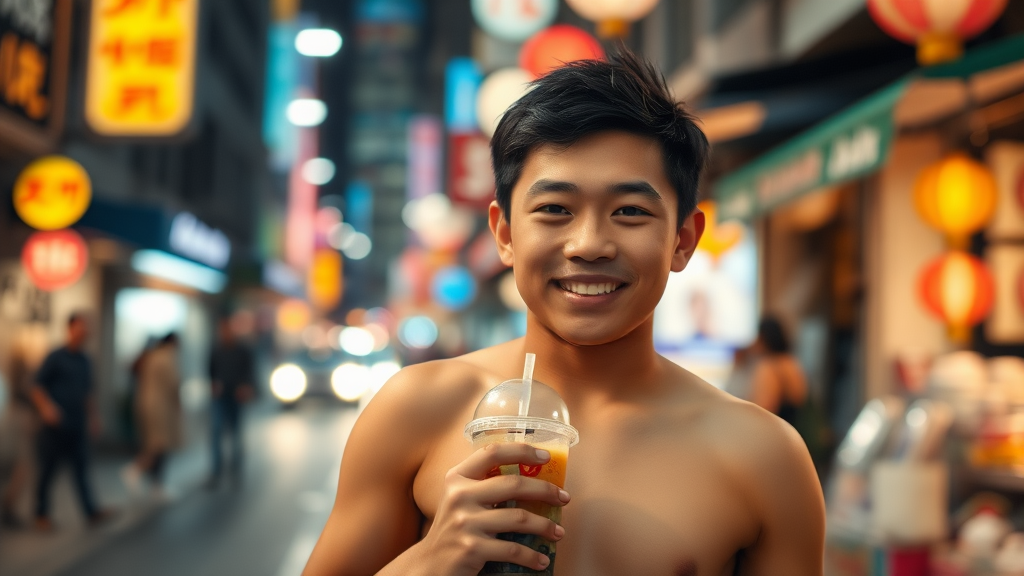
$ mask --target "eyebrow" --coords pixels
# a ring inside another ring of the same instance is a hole
[[[527,196],[532,197],[548,192],[581,193],[580,187],[573,182],[542,179],[534,183],[527,191]],[[647,181],[632,181],[614,184],[607,189],[611,192],[621,194],[638,194],[656,200],[661,200],[662,196]]]

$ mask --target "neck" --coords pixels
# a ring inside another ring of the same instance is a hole
[[[69,340],[66,345],[67,349],[73,352],[78,352],[81,348],[81,343],[73,340]]]
[[[554,388],[566,402],[575,403],[592,399],[627,401],[632,397],[656,392],[663,385],[664,367],[653,346],[653,317],[648,319],[626,336],[605,344],[581,346],[566,341],[545,326],[531,312],[528,316],[526,336],[523,340],[523,355],[528,351],[537,354],[535,378]]]

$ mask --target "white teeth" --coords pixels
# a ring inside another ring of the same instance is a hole
[[[581,295],[598,295],[612,292],[617,289],[620,285],[615,283],[605,283],[589,284],[573,282],[562,282],[561,287],[566,290]]]

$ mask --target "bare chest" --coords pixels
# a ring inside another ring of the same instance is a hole
[[[757,520],[714,457],[699,445],[668,438],[615,438],[592,434],[570,452],[566,488],[573,498],[563,511],[564,538],[557,546],[556,573],[562,576],[641,574],[652,576],[716,576],[731,574],[735,555],[753,542],[757,533]],[[429,530],[438,506],[445,472],[470,454],[471,448],[460,438],[436,451],[424,464],[415,480],[414,497],[425,518],[423,535]]]

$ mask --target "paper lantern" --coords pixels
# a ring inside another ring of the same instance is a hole
[[[709,200],[698,203],[698,208],[705,214],[706,226],[697,248],[710,254],[715,261],[738,244],[742,239],[744,231],[742,224],[732,221],[717,223],[717,207],[715,202]]]
[[[548,28],[531,37],[522,47],[519,58],[519,66],[535,76],[541,76],[569,62],[592,59],[603,59],[605,55],[600,43],[588,33],[578,28],[567,25],[556,25]]]
[[[901,41],[917,45],[917,58],[920,65],[931,65],[960,58],[963,51],[963,41],[980,33],[990,26],[1000,15],[1007,5],[1007,0],[868,0],[869,13],[878,25],[888,34]]]
[[[970,340],[970,328],[983,320],[992,309],[995,292],[993,277],[982,262],[977,258],[962,251],[952,251],[927,264],[921,274],[919,281],[919,288],[922,301],[928,310],[947,324],[951,339],[962,343]]]
[[[472,0],[471,7],[475,20],[486,33],[499,39],[514,42],[521,42],[552,23],[558,14],[558,0]]]
[[[535,78],[531,73],[520,68],[504,68],[491,73],[482,83],[477,95],[477,120],[482,131],[488,136],[492,136],[501,118],[507,109],[527,92],[529,88],[529,83]]]
[[[88,267],[88,251],[85,242],[77,232],[69,229],[54,231],[38,232],[31,235],[24,246],[22,253],[22,265],[32,284],[44,291],[55,291],[72,285],[80,279]]]
[[[924,169],[917,178],[914,194],[917,211],[926,223],[946,234],[952,246],[965,249],[971,235],[985,226],[993,216],[998,196],[997,185],[994,177],[987,167],[962,153],[955,153]]]
[[[644,17],[652,11],[657,4],[659,0],[566,0],[567,4],[578,14],[582,17],[598,24],[598,35],[604,38],[621,38],[628,34],[630,23]]]

